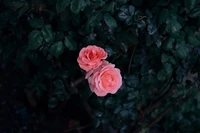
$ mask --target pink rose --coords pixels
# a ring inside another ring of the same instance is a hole
[[[94,71],[93,75],[89,76],[88,79],[89,85],[92,92],[93,92],[98,96],[104,96],[108,94],[108,93],[115,94],[120,87],[121,87],[122,83],[122,78],[120,72],[120,70],[116,68],[113,68],[116,66],[112,64],[107,64],[107,62],[105,63],[108,65],[102,65],[102,68],[100,65],[100,70]]]
[[[77,60],[79,64],[79,65],[83,70],[88,71],[92,70],[96,68],[102,64],[102,59],[106,59],[107,58],[107,54],[104,50],[104,49],[101,48],[96,46],[88,46],[86,47],[81,49],[80,54],[79,52],[79,56]]]

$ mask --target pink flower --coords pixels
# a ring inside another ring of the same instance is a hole
[[[89,76],[88,79],[89,84],[91,91],[95,93],[98,96],[104,96],[108,94],[108,93],[115,94],[121,86],[122,84],[122,78],[120,72],[120,70],[116,68],[113,68],[116,66],[112,64],[107,63],[109,62],[104,62],[106,63],[104,64],[98,68],[99,69],[92,72],[94,72],[93,75]]]
[[[92,70],[98,67],[102,64],[102,59],[106,59],[107,57],[107,53],[104,51],[105,50],[99,47],[95,46],[90,45],[92,46],[88,46],[84,48],[82,48],[79,54],[79,56],[77,60],[79,64],[79,65],[83,70],[88,71]]]

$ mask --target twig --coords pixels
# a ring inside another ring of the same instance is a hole
[[[137,45],[135,45],[134,49],[133,49],[129,63],[128,70],[128,74],[130,74],[130,70],[132,61],[133,60],[133,56],[137,47]]]
[[[149,129],[156,123],[166,114],[170,111],[168,110],[171,110],[173,106],[173,104],[170,105],[158,116],[151,122],[147,125],[148,130]]]
[[[72,82],[71,83],[71,87],[75,87],[79,84],[85,80],[85,77],[80,77],[80,78]]]
[[[71,129],[68,129],[64,131],[64,133],[68,133],[75,130],[79,131],[89,127],[91,126],[91,124],[87,124],[89,125],[84,126]]]
[[[24,89],[25,94],[28,101],[31,107],[34,108],[37,106],[37,103],[29,89]]]
[[[82,104],[85,109],[85,110],[89,116],[92,121],[95,117],[92,112],[92,109],[86,100],[81,96],[80,95],[81,100],[80,98]]]
[[[117,59],[123,54],[119,53],[116,57],[113,58],[111,62],[113,62]]]
[[[156,102],[151,102],[149,106],[148,107],[143,109],[144,110],[139,111],[141,112],[140,117],[141,117],[139,121],[143,121],[144,118],[147,112],[152,110],[153,109],[157,108],[161,105],[164,100],[170,96],[171,96],[179,90],[174,89],[176,90],[172,89],[170,90],[169,90],[160,97],[161,98],[154,101]],[[153,103],[155,104],[152,104]]]
[[[49,100],[50,99],[52,95],[53,86],[53,82],[52,79],[49,79],[49,83],[48,96]]]
[[[72,94],[78,94],[80,97],[81,104],[82,104],[85,109],[85,110],[89,116],[91,120],[94,119],[94,114],[93,116],[92,110],[90,106],[87,102],[79,93],[78,89],[75,87],[84,80],[85,80],[85,77],[82,77],[80,78],[75,81],[70,83],[70,86],[68,83],[65,79],[63,79],[66,87],[67,87]]]

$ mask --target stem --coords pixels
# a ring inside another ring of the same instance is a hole
[[[148,130],[149,129],[156,123],[166,114],[172,109],[173,105],[172,103],[171,105],[170,105],[158,116],[151,122],[147,125]]]
[[[123,54],[119,53],[116,57],[115,56],[111,62],[113,62],[117,59]]]
[[[130,70],[133,58],[133,56],[135,52],[137,45],[135,45],[134,49],[133,49],[129,63],[128,70],[128,74],[130,74]]]
[[[88,124],[88,125],[76,128],[68,129],[64,131],[64,133],[68,133],[72,131],[76,130],[80,132],[80,130],[82,130],[91,126],[91,124]]]
[[[80,77],[80,78],[72,82],[71,83],[71,87],[75,87],[79,84],[85,80],[85,77]]]
[[[37,105],[37,103],[29,89],[24,89],[24,92],[29,103],[32,108],[35,108]]]

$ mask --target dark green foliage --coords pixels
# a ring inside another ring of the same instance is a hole
[[[92,109],[92,116],[91,124],[93,128],[92,132],[102,128],[108,132],[107,125],[121,133],[136,131],[151,133],[159,132],[174,133],[183,132],[194,133],[199,132],[200,120],[199,121],[200,101],[199,83],[200,63],[200,33],[199,29],[200,23],[200,5],[199,0],[126,0],[53,0],[39,1],[0,0],[0,65],[8,64],[12,64],[12,69],[20,72],[6,75],[10,77],[17,77],[14,86],[23,89],[30,89],[33,95],[37,100],[48,93],[48,108],[53,109],[57,109],[60,104],[64,103],[75,94],[80,95],[80,101],[85,101]],[[98,97],[90,91],[87,81],[85,80],[73,86],[72,83],[85,76],[85,72],[80,69],[77,62],[77,58],[80,50],[84,47],[90,45],[96,45],[105,49],[108,53],[108,61],[115,64],[120,69],[123,80],[123,84],[116,94],[110,94],[104,97]],[[155,121],[168,107],[170,108],[160,121]],[[78,105],[82,108],[86,107]]]

